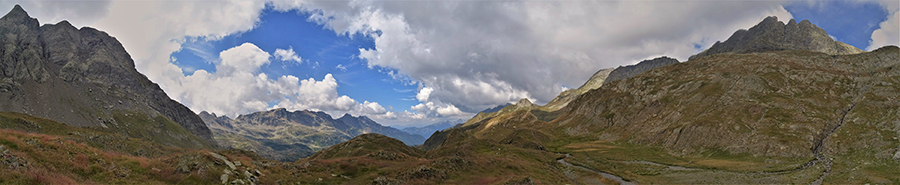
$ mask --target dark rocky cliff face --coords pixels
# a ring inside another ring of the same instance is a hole
[[[8,14],[0,18],[0,97],[0,111],[19,112],[47,118],[74,126],[93,127],[129,136],[151,140],[174,146],[189,147],[215,147],[211,132],[197,115],[181,104],[169,98],[160,88],[135,69],[134,62],[121,44],[116,39],[101,31],[86,27],[78,29],[66,21],[51,25],[38,26],[38,20],[31,17],[17,4]]]
[[[831,39],[825,31],[806,20],[797,23],[792,19],[786,24],[777,20],[777,17],[772,16],[765,19],[757,25],[747,30],[737,30],[726,42],[718,42],[708,49],[689,58],[689,61],[699,57],[721,53],[744,53],[789,50],[803,50],[819,52],[830,54],[853,54],[862,53],[863,51],[850,45]]]

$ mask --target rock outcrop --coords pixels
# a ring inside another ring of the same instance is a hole
[[[210,131],[198,116],[186,107],[168,97],[160,88],[135,69],[134,62],[123,46],[113,37],[104,32],[88,27],[77,29],[66,21],[40,26],[38,20],[31,17],[17,4],[9,13],[0,19],[0,69],[0,111],[18,112],[47,118],[75,126],[94,127],[131,137],[147,139],[172,146],[209,148],[215,145]]]
[[[777,17],[770,16],[748,30],[738,30],[728,39],[724,42],[716,42],[713,46],[706,50],[689,58],[689,61],[699,57],[722,53],[745,53],[788,50],[804,50],[836,55],[855,54],[864,52],[864,51],[852,46],[839,41],[835,41],[822,29],[812,24],[809,20],[804,20],[799,23],[792,19],[786,24],[778,20]]]

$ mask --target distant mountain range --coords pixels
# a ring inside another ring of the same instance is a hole
[[[418,127],[409,127],[401,129],[402,131],[413,134],[422,136],[426,138],[431,136],[434,132],[450,128],[460,123],[466,122],[465,120],[459,119],[457,120],[447,120],[434,123],[429,125]]]
[[[424,142],[424,136],[410,134],[390,127],[383,126],[364,116],[356,117],[346,114],[340,118],[334,119],[329,115],[323,112],[317,112],[304,110],[291,112],[283,108],[241,115],[234,119],[210,113],[203,111],[199,115],[212,131],[215,139],[222,147],[239,149],[257,152],[260,156],[270,159],[282,161],[294,161],[311,155],[315,152],[350,139],[358,135],[369,133],[377,133],[398,139],[409,145],[417,145]]]

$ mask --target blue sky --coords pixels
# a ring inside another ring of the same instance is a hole
[[[271,0],[217,1],[129,1],[123,0],[53,1],[11,0],[0,2],[0,8],[9,9],[17,3],[42,23],[53,24],[64,19],[77,26],[89,26],[105,31],[119,40],[134,59],[137,70],[159,85],[170,97],[197,112],[207,111],[232,117],[242,114],[276,108],[320,110],[337,117],[346,113],[370,117],[382,124],[402,127],[428,124],[443,120],[469,119],[479,111],[525,98],[537,104],[547,103],[565,89],[579,86],[599,69],[634,64],[645,59],[667,56],[683,61],[718,41],[725,40],[738,29],[749,29],[767,16],[777,15],[780,21],[808,19],[838,40],[865,50],[900,44],[900,2],[892,0],[816,1],[466,1],[385,1],[363,0],[337,1]]]
[[[365,61],[358,58],[360,48],[374,48],[374,44],[371,38],[359,34],[353,35],[343,34],[339,35],[319,24],[307,21],[309,14],[296,11],[282,12],[276,11],[269,7],[263,11],[258,26],[252,30],[242,33],[226,36],[220,40],[208,41],[201,39],[193,39],[181,45],[185,49],[171,54],[177,59],[177,65],[182,68],[185,75],[192,75],[194,71],[200,68],[214,73],[215,69],[213,61],[217,60],[218,53],[244,43],[253,43],[261,49],[273,54],[277,48],[292,48],[304,61],[299,64],[293,61],[282,61],[274,60],[270,63],[262,67],[262,71],[273,78],[284,75],[292,75],[301,78],[313,78],[319,80],[328,73],[332,74],[339,84],[337,89],[340,94],[346,95],[360,101],[376,101],[385,106],[395,107],[400,112],[418,103],[414,99],[417,86],[393,79],[390,75],[385,74],[393,70],[380,67],[369,69]],[[336,68],[340,64],[344,69]]]
[[[829,1],[818,4],[812,5],[805,3],[790,4],[784,7],[789,12],[798,20],[808,20],[812,23],[823,29],[838,40],[854,46],[858,48],[865,49],[869,46],[869,42],[873,31],[880,28],[879,23],[884,22],[889,14],[884,9],[877,4],[873,3],[860,3],[845,1]]]

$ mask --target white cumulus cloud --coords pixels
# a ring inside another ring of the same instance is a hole
[[[870,51],[884,46],[891,45],[900,46],[900,6],[900,2],[896,1],[878,1],[884,10],[888,12],[887,20],[879,24],[879,29],[873,31],[869,45],[866,50]]]
[[[426,102],[428,99],[431,93],[434,89],[429,87],[425,87],[420,90],[419,91],[416,96],[416,99],[421,102]]]
[[[216,73],[211,73],[205,70],[197,70],[191,75],[179,79],[179,84],[170,87],[170,95],[195,111],[208,111],[231,116],[274,108],[288,108],[294,110],[311,110],[324,111],[334,115],[349,113],[356,115],[378,115],[388,113],[386,109],[376,102],[365,101],[361,103],[345,95],[340,95],[337,91],[338,85],[332,74],[326,74],[320,81],[313,78],[301,79],[291,75],[285,75],[272,79],[265,73],[258,71],[261,66],[269,63],[270,54],[260,49],[252,43],[245,43],[218,53],[222,62],[216,64]]]
[[[223,73],[230,73],[239,71],[242,72],[251,72],[249,73],[257,72],[262,65],[269,63],[269,59],[270,55],[266,52],[262,50],[252,43],[243,43],[243,44],[221,52],[220,54],[221,64],[217,66],[217,71]]]
[[[293,50],[292,47],[291,48],[285,49],[276,49],[275,53],[274,54],[276,59],[283,61],[294,61],[298,63],[302,63],[302,58],[297,55]]]
[[[343,64],[339,64],[334,68],[342,71],[347,71],[347,70],[346,66],[341,65]]]

